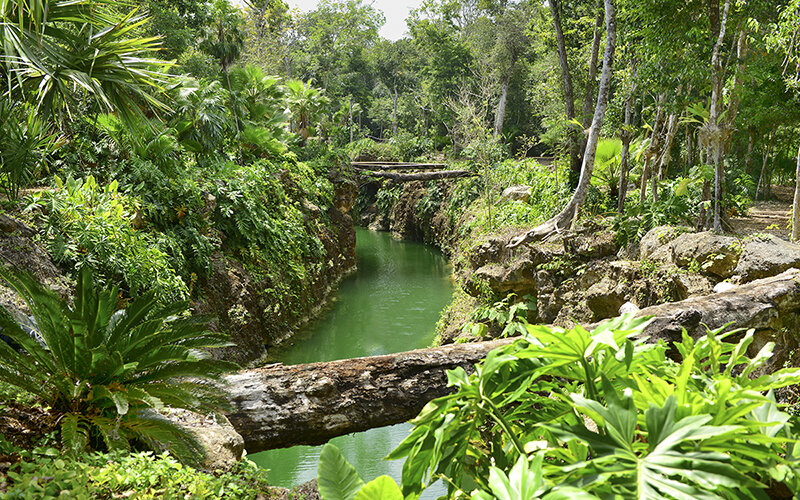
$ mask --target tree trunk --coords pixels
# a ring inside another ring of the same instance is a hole
[[[458,367],[470,370],[493,348],[510,343],[514,339],[503,339],[495,341],[467,344],[456,344],[389,355],[289,366],[278,364],[226,376],[227,392],[234,408],[228,417],[235,428],[245,439],[246,450],[251,453],[268,449],[304,444],[313,445],[321,444],[336,436],[402,422],[413,418],[429,400],[448,394],[452,389],[447,386],[446,371]]]
[[[599,0],[596,6],[597,13],[593,36],[588,72],[587,84],[584,98],[582,114],[582,125],[584,130],[590,128],[592,117],[592,104],[594,100],[594,83],[596,78],[603,19],[603,12],[600,8]],[[582,156],[585,153],[586,143],[586,138],[581,138],[581,145],[580,152]]]
[[[715,170],[714,183],[714,218],[713,227],[714,231],[721,231],[722,193],[723,165],[722,156],[722,133],[718,122],[722,102],[723,80],[723,72],[721,64],[721,50],[724,40],[730,6],[730,0],[726,0],[723,11],[722,18],[719,23],[719,34],[713,49],[711,62],[712,76],[712,90],[709,120],[709,127],[711,134],[711,143],[713,150],[713,158]],[[715,13],[711,12],[712,21]]]
[[[666,136],[660,161],[658,176],[659,180],[663,180],[666,178],[667,172],[671,158],[671,152],[673,144],[678,128],[678,118],[677,113],[673,113],[670,117],[668,122]]]
[[[495,117],[494,130],[494,138],[496,139],[501,136],[506,112],[507,100],[510,76],[506,76],[501,83],[501,91]]]
[[[226,376],[222,390],[233,407],[227,418],[242,436],[249,453],[301,444],[314,445],[323,443],[336,436],[406,421],[416,416],[428,401],[447,394],[452,390],[447,384],[446,371],[458,367],[470,370],[493,349],[514,341],[510,338],[485,342],[456,344],[389,355],[298,365],[275,364]],[[754,328],[761,340],[771,340],[777,335],[775,318],[788,317],[800,313],[800,271],[792,269],[780,275],[746,284],[729,291],[646,308],[638,312],[637,316],[653,316],[654,320],[643,331],[642,336],[654,341],[662,340],[668,343],[680,340],[684,331],[696,339],[707,332],[706,328]],[[794,345],[780,342],[771,366],[780,366]]]
[[[765,201],[767,198],[766,193],[770,190],[765,187],[765,182],[768,182],[766,174],[769,156],[770,156],[774,142],[775,134],[773,130],[770,134],[770,139],[764,150],[762,160],[762,166],[755,194],[755,200],[758,200],[759,191],[763,193]]]
[[[799,146],[798,151],[796,167],[795,185],[795,190],[793,202],[792,225],[792,230],[791,241],[797,241],[800,236],[800,148]]]
[[[569,69],[563,33],[560,18],[560,9],[558,0],[550,0],[549,2],[554,24],[559,62],[560,64],[565,97],[565,105],[568,122],[575,118],[574,97],[573,86]],[[580,175],[581,167],[579,138],[573,124],[568,124],[568,143],[570,158],[570,186],[573,187],[577,186],[577,181]]]
[[[754,143],[754,137],[755,135],[752,129],[748,133],[748,141],[747,152],[745,158],[745,174],[748,175],[750,174],[750,169],[753,149]]]
[[[613,62],[616,45],[616,15],[613,0],[604,0],[606,27],[606,46],[595,111],[587,142],[586,152],[584,156],[578,186],[570,200],[561,212],[549,220],[524,234],[513,239],[508,246],[512,248],[527,242],[546,238],[554,233],[568,229],[571,225],[577,211],[581,207],[587,196],[592,174],[597,146],[607,106],[613,69]]]
[[[676,113],[672,113],[668,119],[668,123],[666,127],[664,143],[658,165],[658,171],[652,175],[652,198],[654,203],[658,201],[658,182],[665,179],[668,167],[671,157],[671,150],[673,141],[677,130],[678,122]]]
[[[349,101],[349,129],[350,141],[348,142],[352,143],[353,141],[353,112],[352,97]]]
[[[694,131],[687,122],[686,129],[687,153],[686,163],[684,169],[684,175],[688,176],[689,171],[694,165],[694,145],[693,143]]]
[[[640,181],[640,205],[643,205],[646,198],[647,182],[652,174],[651,162],[657,151],[660,137],[660,132],[665,96],[667,94],[663,93],[658,96],[657,106],[652,129],[650,133],[650,142],[644,154],[645,158],[642,174]]]
[[[243,161],[243,156],[242,152],[241,139],[237,109],[235,103],[228,71],[228,67],[223,67],[223,71],[225,75],[231,101],[231,108],[234,118],[235,125],[236,131],[236,141],[238,146],[239,158],[240,165]]]

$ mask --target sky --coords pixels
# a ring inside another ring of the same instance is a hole
[[[385,25],[381,28],[380,35],[385,38],[392,40],[396,40],[402,38],[407,32],[407,27],[405,21],[411,9],[419,7],[423,0],[372,0],[372,5],[383,12],[386,19]],[[290,8],[297,8],[302,11],[307,11],[314,10],[319,0],[285,0]],[[370,0],[365,0],[364,3],[369,4]]]

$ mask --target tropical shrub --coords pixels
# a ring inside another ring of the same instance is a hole
[[[485,338],[490,332],[501,337],[515,336],[526,333],[525,326],[529,312],[536,314],[536,297],[527,294],[518,301],[516,295],[512,293],[501,300],[490,304],[480,306],[472,312],[470,319],[462,328],[462,332],[477,338]]]
[[[135,200],[118,192],[118,184],[115,180],[103,188],[90,176],[83,181],[67,178],[66,183],[56,176],[56,191],[36,193],[29,208],[40,207],[48,214],[45,220],[44,233],[48,249],[57,262],[64,263],[76,270],[88,265],[97,270],[101,280],[112,283],[124,281],[128,294],[133,296],[152,289],[161,301],[181,300],[188,295],[187,287],[171,266],[167,255],[159,249],[151,235],[134,228],[138,208]]]
[[[613,319],[588,332],[579,326],[571,330],[528,325],[523,339],[492,351],[471,376],[462,369],[451,370],[447,376],[457,392],[430,402],[415,420],[413,432],[387,458],[405,458],[402,483],[405,496],[421,493],[429,479],[444,478],[451,494],[472,490],[477,499],[524,480],[534,499],[551,494],[550,498],[763,498],[765,489],[773,482],[783,483],[792,491],[799,491],[797,451],[791,416],[780,409],[771,390],[799,383],[800,369],[784,369],[768,375],[760,375],[775,346],[769,342],[752,358],[746,354],[754,339],[750,330],[736,342],[728,342],[736,332],[711,331],[695,340],[686,335],[674,347],[676,360],[668,356],[665,343],[649,344],[639,337],[647,319],[627,317]]]
[[[560,180],[558,172],[533,160],[511,160],[506,160],[487,170],[483,180],[487,185],[483,187],[475,186],[479,179],[460,181],[466,185],[473,184],[472,191],[483,190],[487,195],[474,202],[469,211],[475,216],[467,221],[460,229],[462,236],[479,234],[498,227],[528,227],[538,224],[554,214],[562,205],[566,195],[563,191],[564,184]],[[503,200],[499,198],[504,189],[513,185],[529,186],[530,195],[527,201],[517,200]],[[460,213],[464,210],[457,205],[470,199],[459,195],[459,188],[455,188],[448,213]]]
[[[0,491],[4,491],[3,498],[10,500],[36,498],[54,498],[59,496],[79,499],[114,498],[129,496],[140,499],[175,498],[210,499],[226,498],[235,499],[250,499],[270,493],[267,478],[267,472],[248,460],[241,460],[232,471],[217,475],[197,470],[180,463],[166,453],[155,455],[151,452],[141,452],[129,454],[119,452],[82,454],[70,460],[66,460],[51,452],[56,450],[44,450],[40,453],[21,452],[25,458],[8,471],[5,485],[0,475]]]
[[[348,153],[350,160],[393,161],[402,161],[401,154],[396,145],[391,142],[380,142],[367,138],[363,138],[350,143],[345,148]]]
[[[654,202],[649,197],[641,204],[628,203],[625,207],[625,213],[614,217],[612,224],[615,240],[619,245],[625,245],[633,241],[638,241],[652,228],[662,225],[684,225],[693,226],[696,218],[700,213],[701,204],[700,197],[700,191],[701,178],[690,177],[686,178],[680,178],[663,182],[661,194],[658,200]]]
[[[34,339],[20,327],[5,308],[0,308],[0,328],[12,343],[0,342],[0,380],[36,396],[60,418],[61,445],[68,454],[75,455],[89,449],[99,450],[130,449],[139,444],[154,447],[164,445],[181,457],[197,456],[198,446],[191,434],[160,416],[156,411],[167,406],[197,411],[216,411],[223,403],[212,385],[205,383],[236,366],[231,363],[212,359],[203,349],[227,346],[226,336],[206,331],[204,318],[184,315],[188,303],[178,302],[160,305],[153,291],[136,297],[123,309],[118,308],[120,297],[119,288],[101,289],[94,284],[90,270],[84,268],[79,274],[73,305],[39,284],[29,275],[0,268],[0,276],[23,298],[36,321],[41,342]]]
[[[595,163],[591,183],[596,186],[605,188],[612,198],[616,200],[618,189],[622,147],[622,141],[619,139],[601,139],[598,144],[595,156]]]
[[[57,135],[48,131],[44,121],[40,118],[33,106],[19,104],[15,106],[5,101],[0,101],[0,189],[8,199],[17,199],[20,189],[25,187],[38,177],[46,167],[45,159],[59,146]]]

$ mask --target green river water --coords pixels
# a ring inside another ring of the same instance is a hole
[[[271,355],[272,361],[294,364],[394,353],[429,346],[435,335],[435,325],[441,311],[451,300],[453,285],[450,268],[446,260],[437,250],[421,244],[393,240],[389,234],[357,229],[358,272],[341,283],[334,305],[294,339],[293,345]],[[365,481],[387,473],[399,482],[403,461],[385,461],[381,460],[405,438],[411,427],[408,423],[338,437],[332,440]],[[269,477],[272,484],[286,487],[301,484],[316,477],[316,467],[321,447],[298,446],[287,449],[274,450],[248,455],[251,460],[270,470]],[[435,498],[444,493],[444,487],[435,485],[426,491],[422,498]]]

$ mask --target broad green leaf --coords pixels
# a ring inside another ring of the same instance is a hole
[[[328,443],[321,450],[318,468],[318,487],[322,500],[353,500],[360,489],[365,485],[354,469],[347,461],[335,445]]]
[[[361,488],[355,496],[355,500],[403,500],[404,498],[401,490],[395,481],[387,475],[383,475],[369,482]]]

